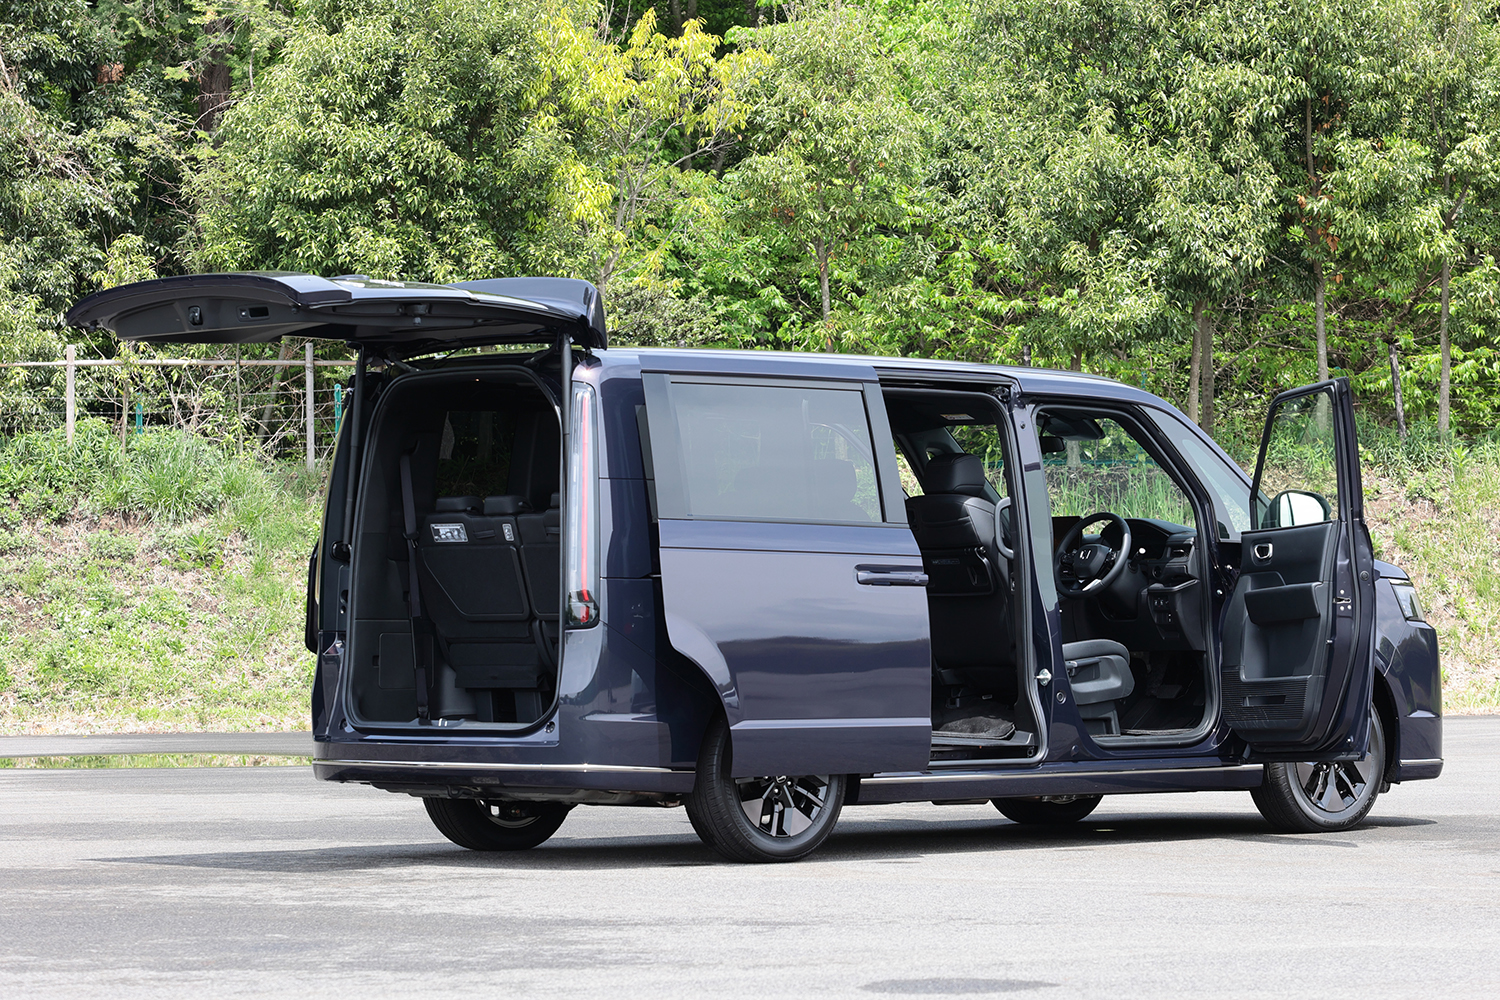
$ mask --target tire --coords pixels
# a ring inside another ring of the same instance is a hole
[[[698,761],[695,789],[684,801],[691,823],[704,843],[729,861],[753,863],[792,861],[810,854],[829,836],[837,820],[847,785],[844,775],[774,776],[735,779],[730,776],[731,744],[728,726],[721,716],[708,726]]]
[[[472,799],[429,798],[423,798],[426,809],[436,828],[448,839],[459,846],[476,851],[516,851],[530,849],[549,839],[559,828],[572,806],[559,803],[541,802],[491,801]]]
[[[1063,825],[1080,821],[1092,813],[1102,800],[1103,795],[1064,795],[993,799],[992,803],[999,812],[1007,818],[1017,823],[1027,825]]]
[[[1360,761],[1330,763],[1266,763],[1263,784],[1251,791],[1252,798],[1264,818],[1278,831],[1290,833],[1336,832],[1350,829],[1362,822],[1373,806],[1383,784],[1387,761],[1384,733],[1378,713],[1371,710],[1369,750]]]

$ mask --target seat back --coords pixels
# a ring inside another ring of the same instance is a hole
[[[454,668],[460,688],[534,688],[542,665],[531,625],[534,609],[528,595],[523,566],[518,515],[528,507],[518,496],[438,498],[433,512],[419,517],[423,602],[439,641],[439,655]]]
[[[559,613],[560,573],[560,495],[552,492],[547,510],[522,514],[517,519],[520,535],[521,553],[527,587],[535,614],[543,620],[556,619]]]
[[[927,494],[907,499],[908,520],[922,555],[929,582],[927,590],[935,666],[954,680],[1013,701],[1018,691],[1010,598],[1009,568],[995,544],[995,507],[984,495],[983,463],[976,455],[960,454],[933,456],[926,469]]]

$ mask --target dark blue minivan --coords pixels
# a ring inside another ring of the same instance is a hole
[[[318,656],[312,704],[317,776],[420,796],[442,834],[471,850],[525,849],[547,840],[576,805],[685,806],[696,832],[721,855],[741,862],[797,859],[825,840],[844,806],[907,801],[985,801],[1021,824],[1080,821],[1109,793],[1245,789],[1274,828],[1290,831],[1342,830],[1360,822],[1390,783],[1438,776],[1442,766],[1438,646],[1404,572],[1374,559],[1364,516],[1350,386],[1342,378],[1281,394],[1272,402],[1253,479],[1171,405],[1140,389],[1075,373],[926,360],[734,351],[608,348],[603,305],[593,285],[569,279],[512,278],[437,285],[266,272],[176,277],[114,288],[81,301],[68,320],[149,343],[263,343],[285,336],[339,339],[358,352],[351,407],[331,464],[321,538],[310,564],[306,643]]]

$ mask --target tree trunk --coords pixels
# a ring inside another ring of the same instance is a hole
[[[1328,351],[1326,333],[1325,288],[1325,278],[1323,264],[1320,260],[1314,263],[1315,322],[1317,365],[1317,382],[1325,381],[1329,378]]]
[[[1451,262],[1445,259],[1442,266],[1441,277],[1440,308],[1440,377],[1438,405],[1438,428],[1441,435],[1448,435],[1450,425],[1451,383],[1451,343],[1449,329]]]
[[[697,0],[687,0],[686,7],[686,17],[689,19],[698,19],[698,5]]]
[[[1202,381],[1201,398],[1202,417],[1198,424],[1207,433],[1212,434],[1214,422],[1215,371],[1213,356],[1213,325],[1211,316],[1205,308],[1200,314],[1197,335],[1201,357],[1200,364],[1200,372]]]
[[[1023,344],[1021,350],[1021,365],[1025,367],[1032,367],[1031,349],[1029,344]]]
[[[287,363],[274,366],[269,400],[261,413],[260,426],[257,432],[257,443],[262,446],[270,436],[270,425],[285,370],[291,363],[292,349],[291,342],[284,338],[279,349],[277,361]]]
[[[1081,450],[1080,441],[1069,438],[1066,442],[1066,462],[1069,469],[1081,469]],[[1073,372],[1081,372],[1082,346],[1075,346],[1070,367]]]
[[[1190,368],[1186,407],[1187,415],[1197,424],[1200,420],[1201,346],[1200,342],[1201,318],[1206,304],[1201,300],[1194,303],[1192,310],[1192,341],[1190,353]]]
[[[819,276],[822,315],[825,327],[825,335],[826,349],[831,352],[833,348],[830,326],[831,316],[831,299],[828,270],[829,251],[827,241],[821,234],[813,240]]]
[[[232,79],[227,59],[230,51],[228,38],[232,25],[228,18],[220,18],[208,22],[203,29],[207,44],[204,54],[204,62],[199,75],[198,115],[197,128],[208,133],[214,132],[228,105],[232,90]]]
[[[1389,363],[1392,377],[1393,397],[1399,435],[1401,440],[1405,442],[1407,431],[1401,386],[1397,343],[1393,338],[1388,344]]]
[[[745,0],[745,15],[747,25],[754,27],[760,27],[760,12],[758,3],[754,0]]]
[[[682,31],[683,19],[682,5],[681,0],[670,0],[669,7],[670,20],[672,29],[674,35],[680,35]]]

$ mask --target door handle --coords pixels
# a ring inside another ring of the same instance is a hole
[[[855,567],[857,584],[876,586],[908,586],[925,587],[928,583],[929,577],[921,567],[877,565],[859,565]]]
[[[1273,544],[1265,541],[1254,545],[1252,549],[1252,554],[1257,561],[1266,562],[1270,560],[1273,554]]]

